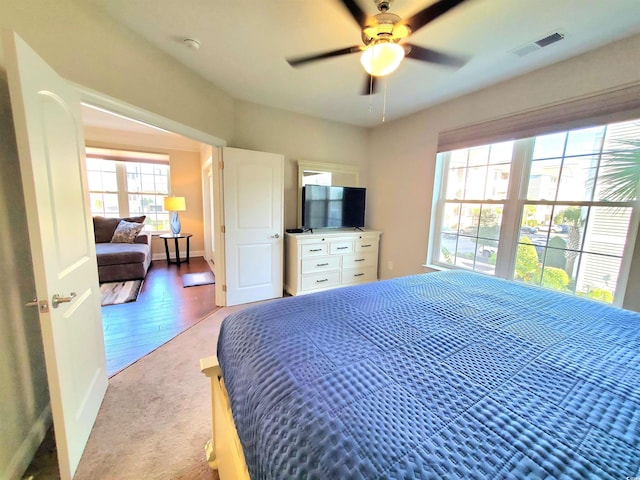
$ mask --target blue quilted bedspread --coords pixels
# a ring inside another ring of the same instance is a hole
[[[640,315],[587,300],[467,272],[440,272],[396,279],[293,298],[285,298],[233,314],[223,321],[217,352],[232,405],[233,415],[252,479],[404,479],[423,478],[482,479],[523,478],[621,479],[640,476]]]

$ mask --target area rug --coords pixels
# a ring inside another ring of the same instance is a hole
[[[215,279],[214,275],[210,270],[205,272],[182,274],[182,282],[184,288],[195,286],[206,285],[215,283]]]
[[[119,282],[108,282],[100,285],[101,299],[101,305],[104,306],[127,303],[135,301],[137,298],[144,280],[131,280],[133,281]]]

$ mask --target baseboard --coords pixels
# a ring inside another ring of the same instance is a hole
[[[10,461],[5,471],[6,479],[20,479],[32,461],[48,430],[52,424],[52,416],[50,403],[47,405],[36,420],[25,438]]]
[[[152,256],[152,261],[162,260],[166,260],[166,253],[154,253]],[[204,251],[190,251],[190,258],[199,257],[204,257],[205,253]],[[184,251],[180,251],[180,257],[183,262],[186,257],[186,250]],[[173,250],[170,253],[172,260],[176,259],[175,258]]]

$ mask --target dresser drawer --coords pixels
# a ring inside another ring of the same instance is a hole
[[[344,285],[348,285],[352,284],[369,282],[377,280],[377,269],[376,265],[371,267],[362,268],[346,269],[342,271],[342,276],[341,283]]]
[[[330,242],[329,254],[344,254],[353,253],[354,249],[354,245],[353,241],[342,241],[338,242]]]
[[[321,257],[309,258],[305,260],[302,260],[302,274],[318,272],[330,270],[336,270],[340,268],[340,256],[327,256],[325,257]]]
[[[369,266],[377,266],[377,253],[357,253],[352,255],[346,255],[343,257],[342,268],[346,269],[355,268],[361,268]]]
[[[356,241],[355,250],[357,252],[377,252],[378,248],[378,243],[379,243],[378,239],[361,238]]]
[[[301,245],[301,257],[304,258],[327,255],[328,253],[328,244],[324,243],[325,244],[320,243],[318,244],[305,244]]]
[[[333,287],[340,285],[340,271],[330,271],[326,272],[303,275],[301,282],[301,290],[312,290]]]

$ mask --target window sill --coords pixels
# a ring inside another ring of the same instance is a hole
[[[443,266],[431,264],[430,263],[426,263],[421,265],[421,266],[426,269],[430,271],[426,273],[430,273],[433,271],[443,271],[450,270],[450,268],[447,268]]]

